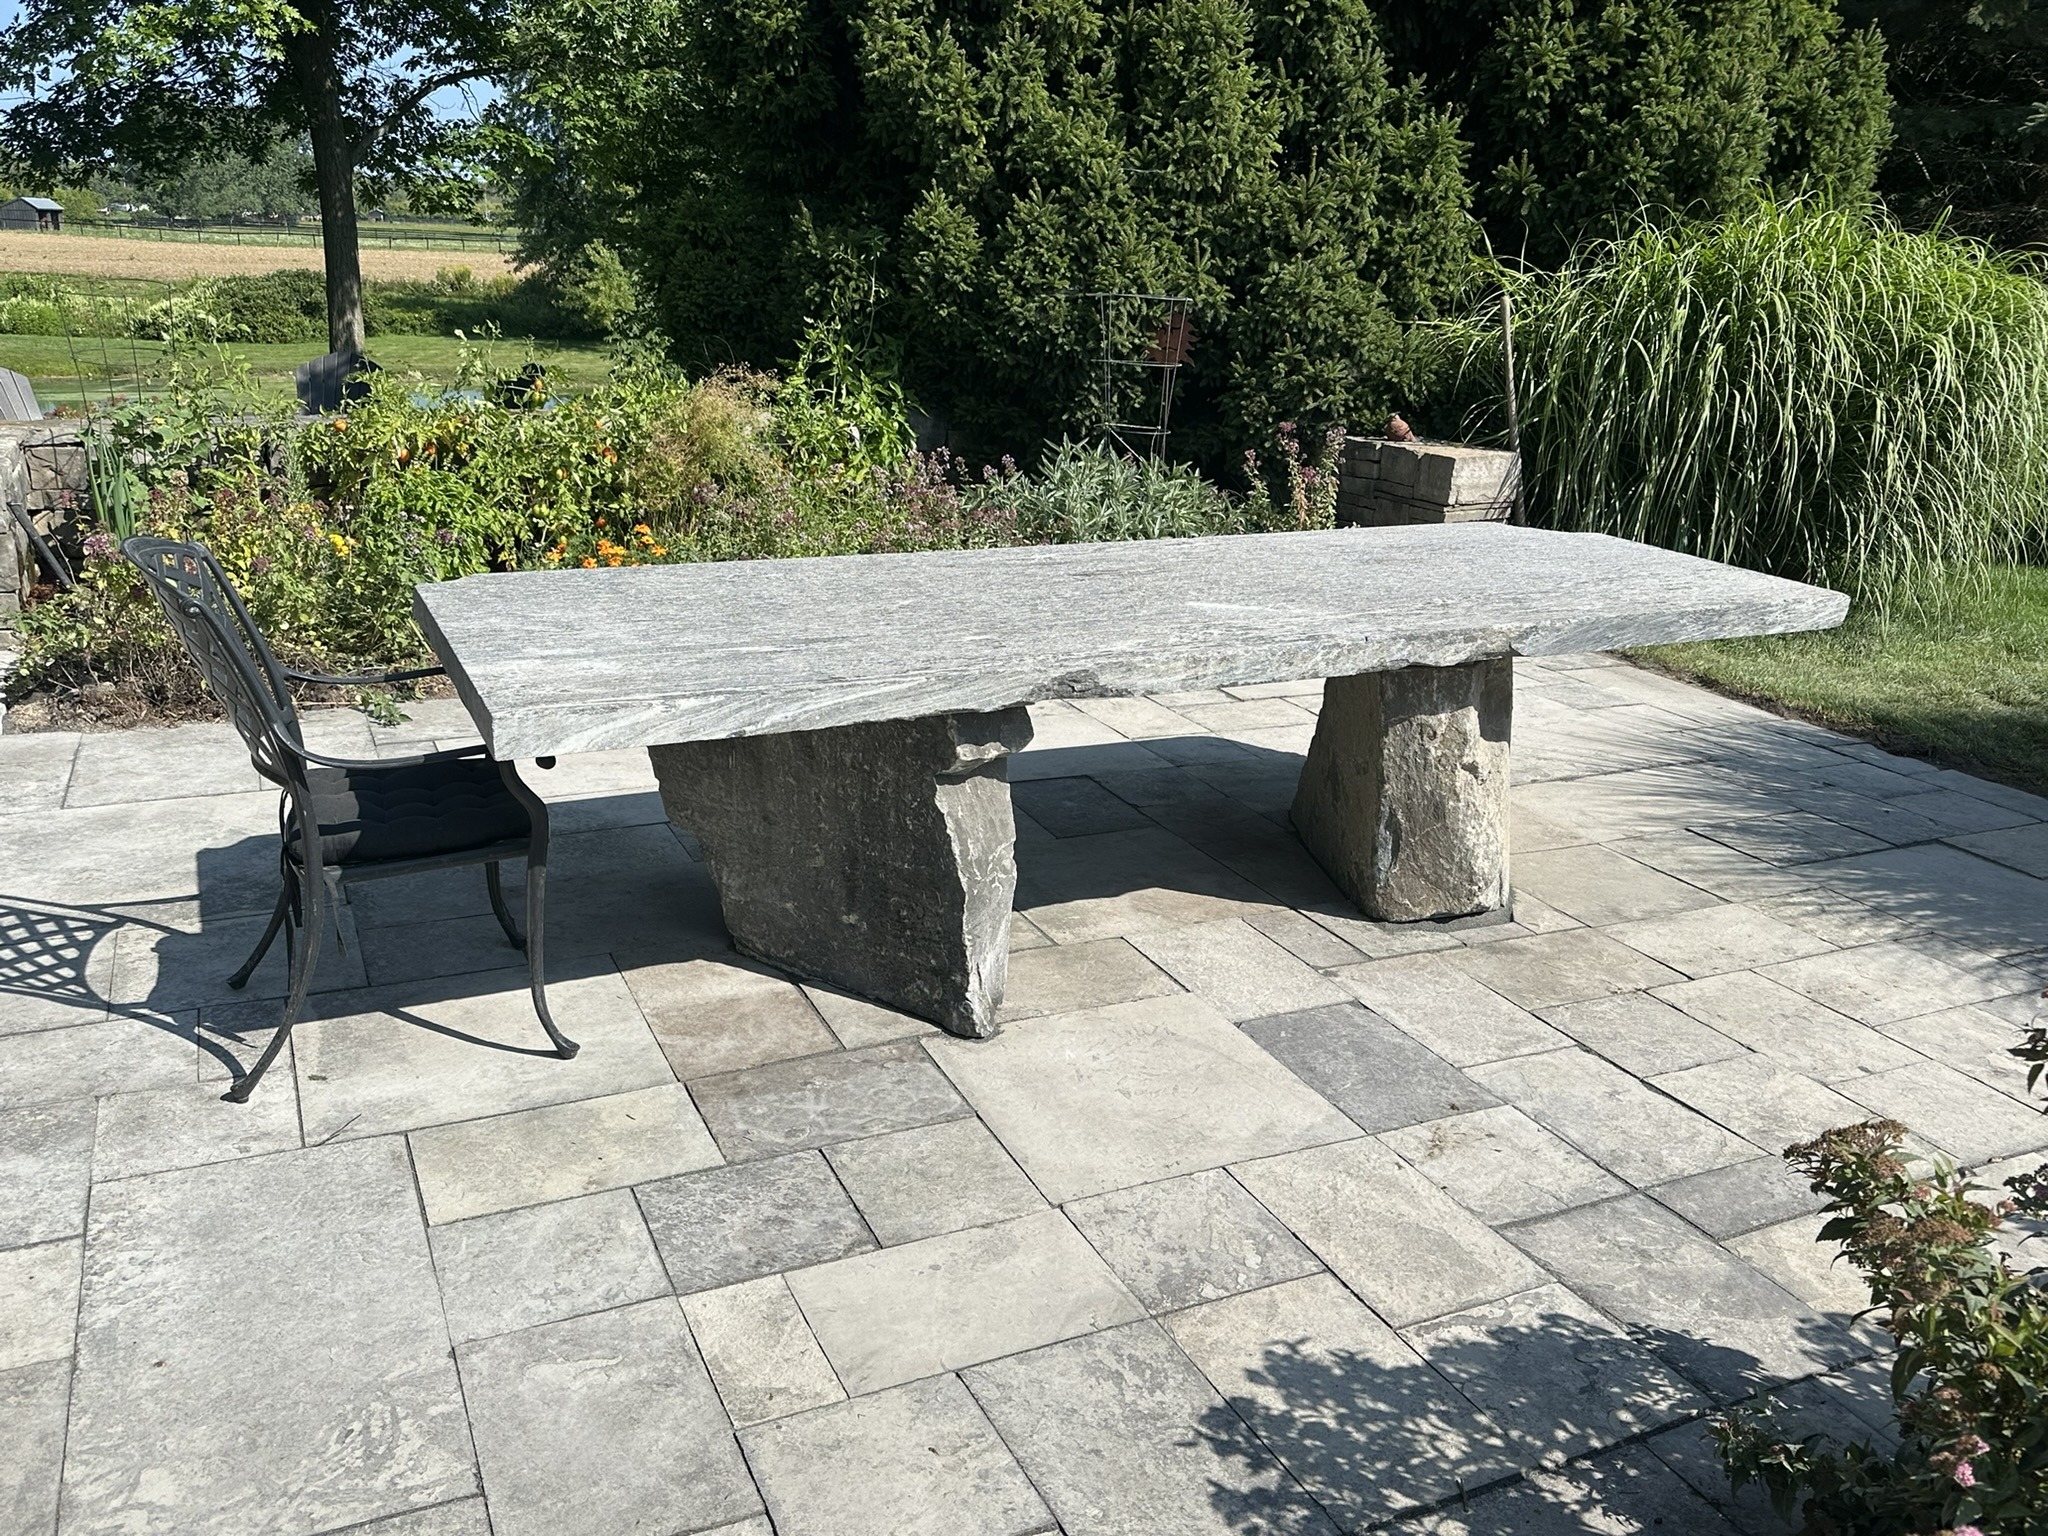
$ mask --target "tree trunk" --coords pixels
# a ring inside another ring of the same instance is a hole
[[[341,101],[341,74],[337,62],[336,18],[330,5],[302,0],[298,8],[312,25],[285,38],[285,51],[305,101],[321,216],[330,347],[335,353],[361,353],[365,341],[357,214],[354,185],[355,157],[353,138]]]

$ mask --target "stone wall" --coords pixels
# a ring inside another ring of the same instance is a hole
[[[90,496],[85,442],[77,423],[43,422],[0,422],[0,494],[12,503],[26,506],[43,534],[55,540],[66,528],[73,508],[84,504]],[[48,581],[48,573],[40,571],[29,542],[12,513],[0,508],[0,629],[10,627],[12,617],[20,611],[23,594],[35,581]]]
[[[1341,454],[1336,519],[1339,526],[1384,526],[1397,524],[1508,520],[1519,482],[1519,456],[1510,451],[1461,445],[1350,436]]]

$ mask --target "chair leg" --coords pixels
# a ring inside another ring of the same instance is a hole
[[[532,997],[537,1014],[560,1058],[565,1060],[573,1058],[581,1047],[563,1035],[553,1020],[546,998],[543,955],[544,943],[544,896],[546,867],[544,859],[535,860],[530,855],[527,876],[527,936],[526,949]]]
[[[292,885],[289,879],[283,882],[277,903],[268,923],[255,948],[241,967],[228,979],[227,986],[238,991],[244,987],[276,938],[287,918],[292,900]]]
[[[511,944],[516,949],[525,949],[525,941],[517,929],[514,919],[504,898],[502,889],[500,864],[494,861],[486,864],[485,869],[487,887],[492,908]]]
[[[303,922],[295,945],[288,939],[292,963],[290,989],[281,1019],[266,1047],[248,1072],[239,1078],[222,1097],[226,1102],[245,1103],[286,1043],[303,1010],[324,937],[325,911],[323,882],[315,877],[303,879]]]

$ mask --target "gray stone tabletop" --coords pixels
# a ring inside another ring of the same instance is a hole
[[[496,755],[508,758],[719,739],[999,708],[1050,699],[1255,685],[1291,679],[1830,627],[1848,611],[1842,594],[1604,536],[1489,525],[1400,527],[1120,543],[484,575],[419,588],[414,611]]]

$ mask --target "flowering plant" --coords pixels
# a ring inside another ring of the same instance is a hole
[[[1899,1350],[1891,1375],[1899,1433],[1896,1448],[1834,1444],[1818,1434],[1793,1443],[1777,1435],[1768,1413],[1733,1412],[1716,1421],[1715,1432],[1736,1487],[1760,1479],[1787,1516],[1803,1501],[1804,1536],[2037,1536],[2048,1529],[2048,1285],[2048,1269],[2019,1270],[2012,1261],[2024,1240],[2013,1219],[2048,1217],[2048,1165],[2007,1179],[2003,1197],[1970,1183],[1944,1164],[1916,1172],[1901,1155],[1908,1129],[1893,1121],[1876,1121],[1835,1130],[1788,1150],[1786,1158],[1830,1198],[1821,1240],[1841,1240],[1844,1259],[1861,1270]],[[2029,1065],[2030,1088],[2048,1063],[2048,1026],[2036,1025],[2011,1053]]]

